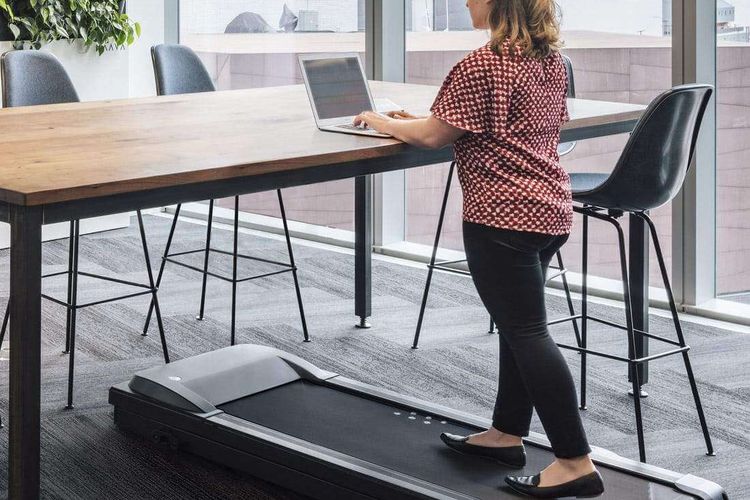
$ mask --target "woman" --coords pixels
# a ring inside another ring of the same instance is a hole
[[[385,116],[368,111],[355,118],[355,124],[370,127],[416,146],[437,148],[453,143],[464,197],[464,241],[467,260],[477,291],[500,331],[500,378],[492,428],[484,432],[464,437],[444,434],[440,437],[450,447],[461,452],[489,457],[513,467],[524,467],[525,459],[522,437],[528,435],[533,406],[535,407],[553,448],[556,460],[539,474],[527,477],[506,477],[506,482],[516,491],[540,498],[599,496],[604,490],[602,479],[589,457],[590,450],[579,414],[574,383],[564,358],[548,333],[544,292],[546,272],[551,259],[568,238],[572,223],[572,202],[569,177],[560,165],[557,150],[561,126],[568,118],[566,105],[567,77],[561,54],[557,6],[554,0],[467,0],[474,28],[491,30],[491,41],[459,62],[448,75],[427,117],[419,118],[401,111]]]

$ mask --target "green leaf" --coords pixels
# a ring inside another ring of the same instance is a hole
[[[16,25],[12,23],[9,23],[8,26],[12,33],[13,33],[14,39],[16,39],[17,40],[20,36],[21,32],[20,28]]]

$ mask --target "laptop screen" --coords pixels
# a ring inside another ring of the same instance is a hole
[[[319,117],[322,120],[334,118],[354,116],[366,110],[372,110],[370,99],[362,71],[357,58],[353,57],[346,57],[342,58],[320,59],[303,61],[311,96]]]

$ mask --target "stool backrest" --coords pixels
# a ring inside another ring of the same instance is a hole
[[[4,107],[30,106],[63,103],[78,102],[79,98],[75,88],[67,72],[57,58],[50,53],[36,50],[16,50],[4,53],[0,59],[0,70],[2,74],[2,98]]]
[[[568,82],[568,90],[567,97],[572,98],[576,98],[575,81],[573,67],[571,59],[567,56],[563,54],[562,57],[566,69]]]
[[[575,81],[572,62],[569,57],[563,54],[562,57],[566,70],[568,82],[568,87],[567,98],[575,98],[576,94],[575,87]],[[559,144],[557,151],[559,156],[564,156],[571,153],[576,148],[576,142],[564,142]]]
[[[205,66],[195,52],[188,47],[182,45],[168,44],[153,46],[151,50],[157,91],[157,95],[171,95],[192,93],[211,92],[217,90]]]
[[[630,211],[641,211],[654,209],[671,201],[679,193],[690,166],[702,120],[713,91],[712,85],[689,84],[675,87],[658,96],[648,107],[634,129],[613,171],[605,182],[586,197],[594,202],[602,199],[602,206]]]

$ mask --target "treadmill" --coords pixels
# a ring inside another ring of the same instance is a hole
[[[490,459],[461,454],[446,447],[439,438],[441,431],[464,435],[489,428],[490,421],[363,384],[319,368],[298,357],[273,348],[255,345],[236,345],[137,373],[129,382],[111,388],[109,398],[118,427],[174,449],[192,453],[313,498],[324,499],[501,499],[518,497],[503,485],[505,474],[523,475],[536,473],[553,460],[548,441],[541,435],[526,437],[527,465],[524,470],[509,469]],[[592,456],[604,478],[607,491],[602,498],[666,500],[689,499],[719,500],[728,498],[721,486],[690,474],[680,474],[624,458],[596,447]]]

